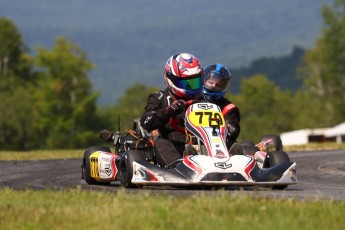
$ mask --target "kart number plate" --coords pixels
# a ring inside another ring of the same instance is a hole
[[[194,126],[205,127],[209,127],[216,126],[223,127],[225,123],[224,120],[224,119],[221,113],[216,111],[202,111],[198,110],[200,111],[194,111],[189,114],[189,119]]]

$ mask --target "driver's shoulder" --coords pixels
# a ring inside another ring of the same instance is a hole
[[[223,97],[224,98],[222,98],[218,100],[217,100],[215,104],[216,104],[223,109],[225,107],[231,104],[233,104],[231,101]]]
[[[166,97],[169,96],[169,92],[166,90],[160,90],[155,92],[154,92],[150,94],[150,96],[155,97],[159,100],[161,100]]]

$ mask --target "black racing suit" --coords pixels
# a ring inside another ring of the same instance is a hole
[[[157,160],[159,164],[165,167],[170,166],[178,159],[182,158],[186,140],[186,135],[184,131],[184,120],[185,110],[180,112],[177,116],[171,117],[165,113],[165,109],[172,104],[172,103],[176,98],[172,95],[168,89],[167,89],[153,93],[148,96],[147,104],[145,108],[145,112],[141,116],[140,122],[143,128],[149,131],[157,129],[159,130],[160,137],[155,141],[155,151]]]
[[[223,116],[224,116],[228,129],[228,134],[226,142],[227,142],[227,148],[230,149],[230,148],[236,141],[240,133],[240,112],[237,106],[230,101],[223,97],[217,100],[214,100],[208,96],[204,94],[203,97],[204,100],[217,105],[221,108]]]

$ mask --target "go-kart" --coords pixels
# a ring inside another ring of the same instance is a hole
[[[247,148],[235,143],[228,152],[226,144],[226,138],[228,131],[220,108],[215,104],[203,102],[199,102],[190,105],[185,114],[185,127],[189,140],[183,157],[175,162],[172,167],[163,167],[157,163],[154,150],[155,138],[159,138],[143,129],[139,122],[135,122],[132,130],[124,134],[119,132],[115,133],[103,130],[100,135],[104,140],[114,142],[115,152],[111,152],[110,148],[105,146],[95,146],[87,148],[84,154],[82,166],[82,176],[88,184],[108,184],[113,181],[120,181],[122,186],[127,187],[157,186],[161,185],[177,187],[199,187],[254,186],[263,186],[272,188],[283,189],[289,185],[297,183],[296,168],[296,163],[291,161],[286,153],[281,150],[269,151],[273,140],[265,139],[257,145]]]

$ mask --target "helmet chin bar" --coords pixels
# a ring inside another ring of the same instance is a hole
[[[210,102],[214,102],[218,100],[224,96],[224,93],[222,92],[216,92],[210,91],[205,88],[203,90],[203,97],[206,101]]]

